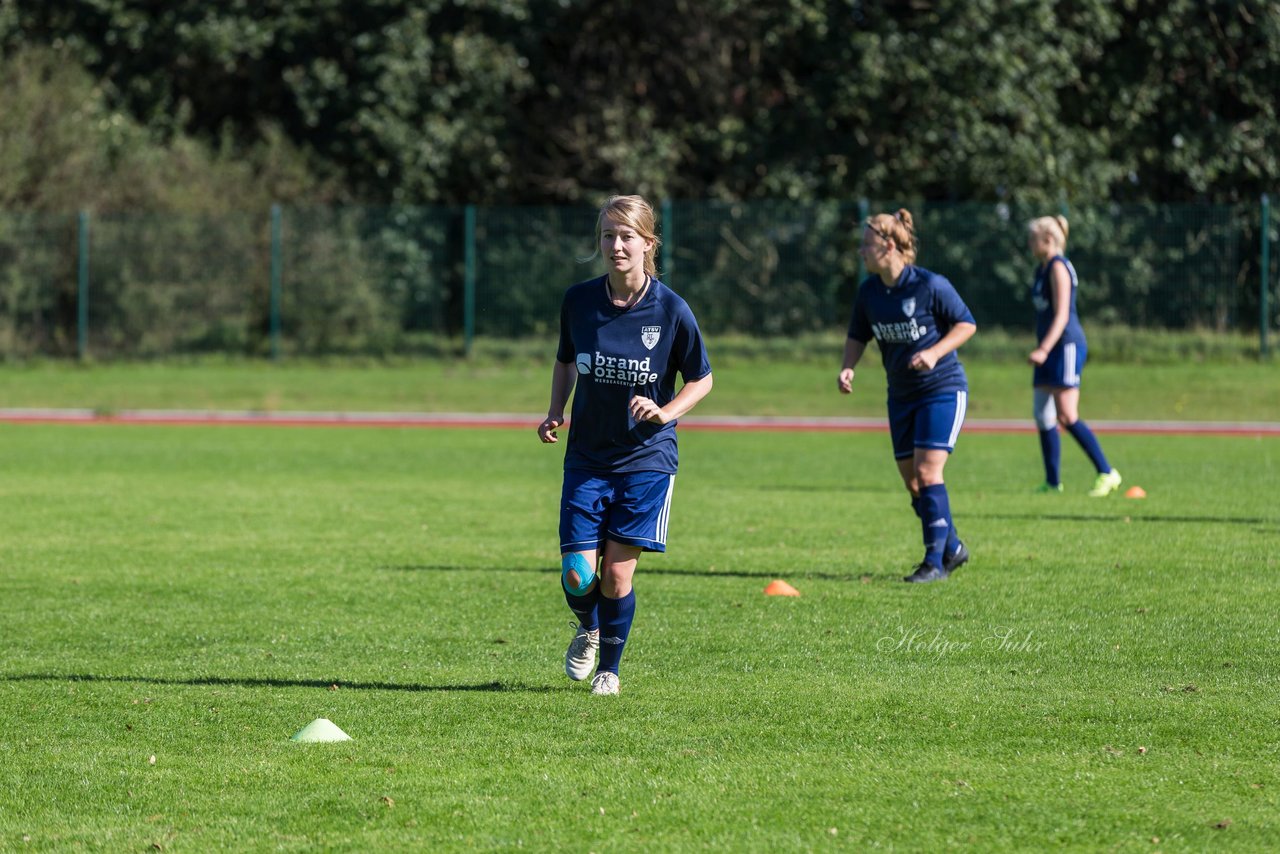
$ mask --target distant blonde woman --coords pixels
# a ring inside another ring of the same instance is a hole
[[[912,215],[904,208],[893,214],[879,214],[868,218],[863,225],[860,251],[870,275],[859,287],[845,345],[844,360],[836,383],[840,393],[851,393],[856,367],[872,337],[877,341],[887,377],[888,413],[893,452],[902,481],[910,494],[912,506],[921,523],[925,555],[904,581],[920,584],[943,580],[969,560],[969,550],[958,538],[942,473],[963,425],[967,403],[967,377],[955,351],[976,332],[975,319],[951,283],[945,277],[914,265],[917,244]]]
[[[1109,464],[1097,439],[1078,413],[1081,378],[1087,355],[1086,339],[1076,309],[1077,273],[1064,254],[1069,228],[1067,220],[1061,216],[1045,216],[1033,220],[1029,226],[1029,248],[1039,263],[1031,292],[1035,313],[1038,344],[1027,359],[1033,366],[1034,406],[1046,478],[1037,491],[1053,494],[1061,493],[1059,424],[1071,434],[1091,460],[1097,472],[1090,496],[1107,497],[1121,485],[1121,474]]]

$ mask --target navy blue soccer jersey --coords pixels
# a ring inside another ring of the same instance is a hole
[[[922,267],[905,266],[896,286],[888,287],[877,274],[861,282],[847,336],[865,344],[874,337],[878,343],[887,375],[889,399],[904,401],[951,391],[967,390],[967,380],[962,364],[954,351],[942,357],[931,371],[917,371],[908,366],[913,355],[934,345],[959,322],[975,323],[973,316],[950,282],[945,278]]]
[[[1071,285],[1068,323],[1054,349],[1068,343],[1080,344],[1085,342],[1085,335],[1077,313],[1076,300],[1078,281],[1073,265],[1064,256],[1058,255],[1051,258],[1037,270],[1031,293],[1035,313],[1036,335],[1038,340],[1042,340],[1051,325],[1055,315],[1054,292],[1049,272],[1056,262],[1061,262],[1069,276]]]
[[[706,377],[711,371],[708,355],[695,317],[683,299],[656,278],[638,303],[625,309],[614,306],[609,297],[606,275],[571,286],[563,297],[558,362],[576,364],[577,374],[565,460],[565,469],[604,472],[656,471],[674,474],[679,464],[675,423],[637,422],[630,416],[629,403],[633,395],[645,396],[663,407],[675,397],[677,373],[686,383]]]

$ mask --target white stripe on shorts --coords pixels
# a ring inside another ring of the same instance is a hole
[[[655,539],[657,542],[665,546],[669,519],[671,501],[674,488],[675,475],[669,476],[669,482],[663,506],[657,521],[657,529]]]
[[[967,391],[957,391],[957,401],[956,412],[948,442],[948,447],[954,447],[957,441],[965,417],[967,406]]]
[[[1062,382],[1065,387],[1072,387],[1078,385],[1080,381],[1079,375],[1076,371],[1076,344],[1072,343],[1066,343],[1063,350],[1064,358],[1062,372]]]

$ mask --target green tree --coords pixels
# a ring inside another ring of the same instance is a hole
[[[1094,134],[1106,140],[1105,153],[1117,174],[1108,189],[1114,197],[1148,201],[1255,201],[1261,192],[1275,192],[1280,181],[1280,3],[1243,0],[1126,0],[1103,46],[1082,64],[1080,82],[1064,93],[1063,113],[1081,134]]]
[[[61,43],[107,85],[114,101],[166,136],[190,132],[212,142],[229,130],[242,148],[261,137],[263,122],[282,127],[288,138],[307,148],[360,198],[405,201],[467,196],[485,183],[503,191],[513,171],[502,150],[506,129],[519,121],[508,109],[513,93],[531,82],[511,44],[528,22],[524,3],[495,0],[407,2],[400,0],[272,0],[215,4],[185,0],[156,5],[129,0],[50,0],[22,6],[9,38]]]
[[[678,199],[815,198],[983,199],[1053,203],[1060,199],[1154,201],[1253,199],[1280,177],[1276,84],[1280,77],[1280,5],[1260,0],[818,0],[655,0],[642,4],[584,0],[288,0],[146,3],[139,0],[0,0],[0,50],[32,42],[58,45],[95,75],[111,109],[125,112],[163,140],[191,134],[220,150],[247,151],[273,129],[312,157],[312,168],[341,182],[350,198],[379,203],[577,202],[622,189]]]

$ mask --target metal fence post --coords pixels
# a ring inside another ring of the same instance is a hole
[[[1269,293],[1269,276],[1270,254],[1269,250],[1271,217],[1270,212],[1269,196],[1264,192],[1261,197],[1261,264],[1260,287],[1260,354],[1265,359],[1269,354],[1268,335],[1270,322]]]
[[[279,204],[272,204],[270,211],[270,285],[269,308],[270,351],[272,360],[277,361],[280,355],[281,307],[282,265],[282,212]]]
[[[476,210],[474,205],[466,205],[464,214],[464,354],[470,356],[473,348],[475,331],[476,295],[476,254],[475,250]]]
[[[662,242],[661,247],[662,255],[659,273],[662,279],[670,284],[671,276],[674,267],[674,252],[672,206],[670,199],[663,199],[661,203],[661,234]]]
[[[90,244],[89,240],[90,222],[89,211],[81,210],[78,215],[78,288],[77,311],[77,346],[78,358],[82,361],[88,357],[88,339],[89,257]]]

